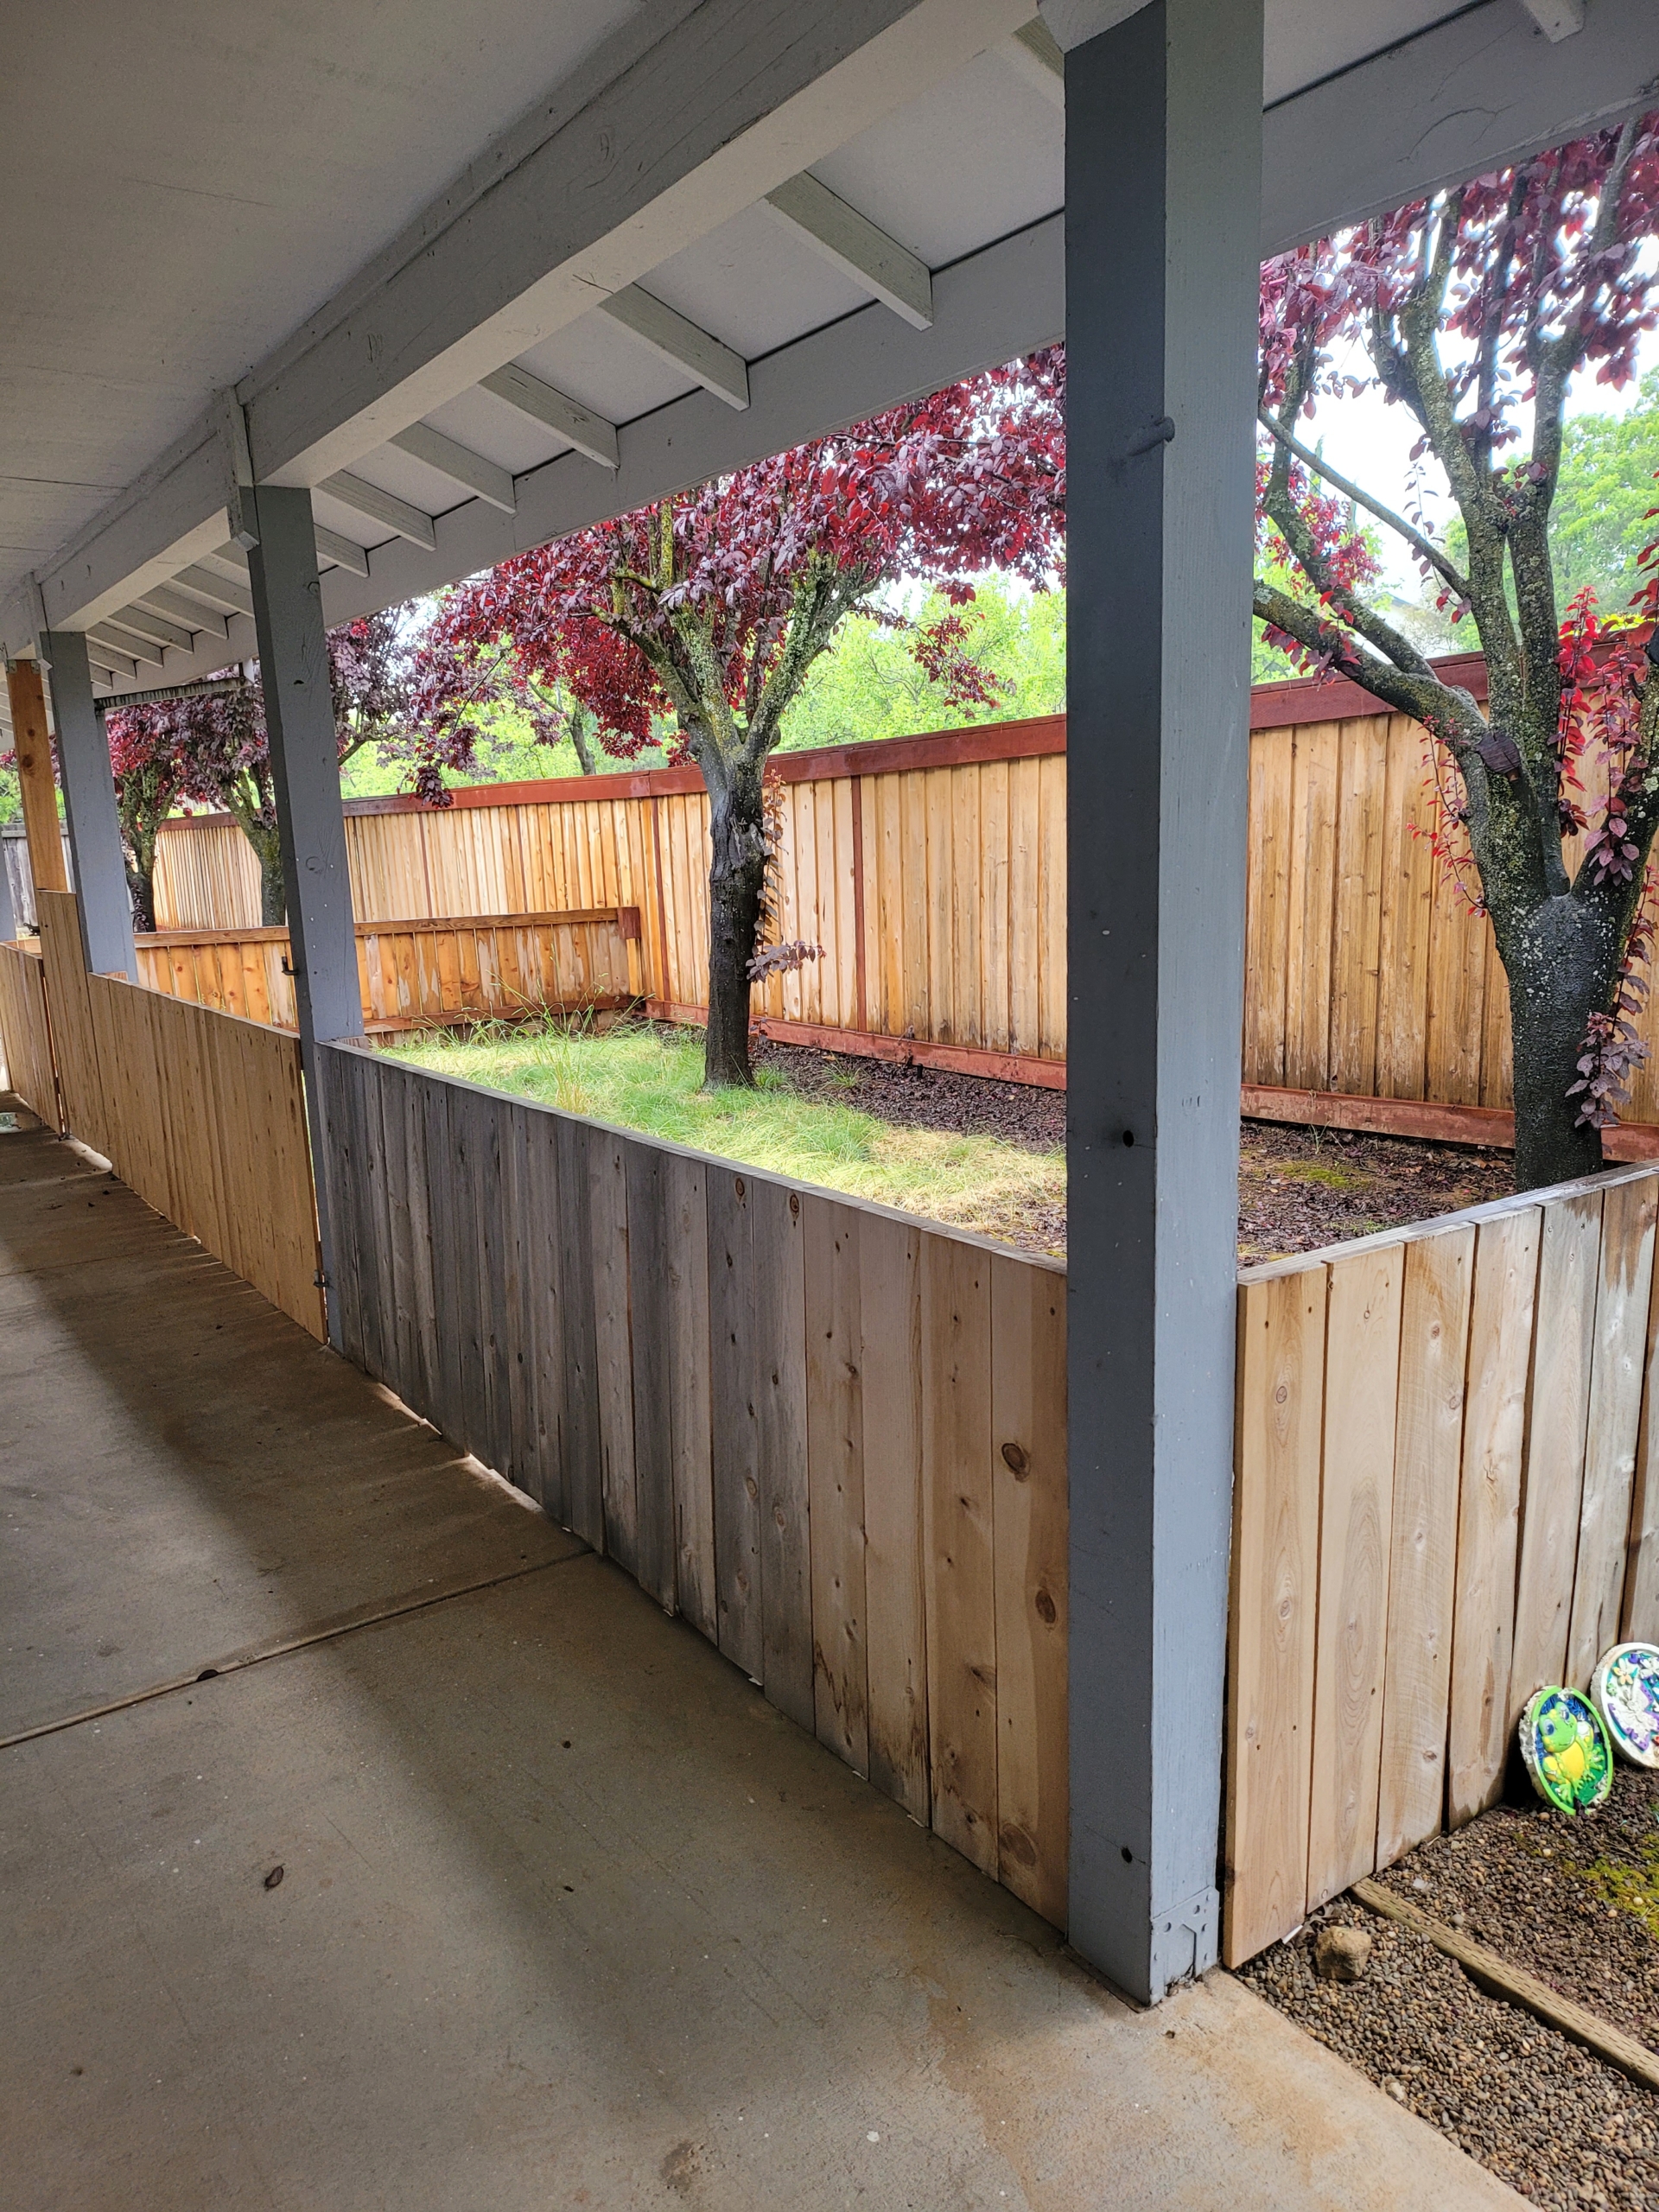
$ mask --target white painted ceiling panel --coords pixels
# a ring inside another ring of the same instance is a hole
[[[477,387],[431,410],[424,419],[445,434],[517,476],[570,448],[527,415]]]
[[[643,277],[643,287],[750,360],[867,304],[870,296],[761,208],[750,208]]]
[[[695,379],[664,363],[644,344],[601,314],[588,314],[518,358],[521,365],[569,397],[613,423],[627,422],[696,388]]]

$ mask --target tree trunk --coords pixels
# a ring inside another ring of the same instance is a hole
[[[154,855],[152,848],[149,855],[126,855],[126,876],[135,931],[141,934],[155,933],[156,929],[154,889]]]
[[[709,999],[705,1058],[705,1088],[753,1085],[748,1045],[751,986],[748,967],[755,953],[766,873],[761,767],[723,763],[703,770],[710,797],[712,861],[709,876]]]
[[[1575,1179],[1598,1171],[1604,1165],[1600,1130],[1578,1122],[1586,1094],[1568,1092],[1578,1080],[1590,1015],[1609,1005],[1622,952],[1607,918],[1567,894],[1545,900],[1527,917],[1503,952],[1510,988],[1513,1043],[1516,1190],[1522,1191]]]
[[[276,831],[248,832],[260,866],[262,926],[277,927],[286,925],[286,889],[282,864],[279,837]]]

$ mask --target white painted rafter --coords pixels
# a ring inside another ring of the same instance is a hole
[[[340,472],[326,479],[317,488],[354,511],[383,524],[395,534],[429,552],[436,548],[433,518],[400,498],[350,472]]]
[[[163,647],[149,640],[137,638],[125,632],[115,632],[102,624],[87,631],[88,642],[107,648],[126,658],[137,662],[147,662],[157,667],[163,666]]]
[[[197,563],[182,569],[175,578],[173,587],[204,601],[222,614],[239,613],[251,618],[254,608],[250,588]]]
[[[775,219],[862,289],[882,302],[915,328],[926,329],[932,321],[931,276],[925,264],[810,174],[802,172],[767,195],[763,204]]]
[[[143,593],[134,606],[145,611],[156,613],[194,633],[207,632],[221,639],[228,638],[228,622],[224,613],[208,607],[169,587],[157,586]]]
[[[516,504],[512,474],[423,422],[418,422],[391,437],[391,445],[441,474],[508,515],[515,512]]]
[[[612,471],[618,467],[617,427],[516,364],[511,363],[481,378],[480,388],[540,423],[589,460]]]
[[[370,569],[368,551],[355,542],[320,524],[313,524],[319,563],[330,563],[363,578],[369,577]]]
[[[716,338],[639,286],[630,284],[610,296],[601,304],[603,313],[643,341],[658,358],[688,375],[730,407],[741,411],[750,404],[747,366],[741,358]]]
[[[111,631],[134,635],[160,646],[188,649],[191,644],[191,630],[158,614],[146,607],[137,604],[119,609],[105,618],[105,626]]]
[[[997,49],[998,55],[1024,82],[1061,113],[1065,109],[1064,54],[1041,18],[1038,16],[1022,27]]]
[[[1558,43],[1582,31],[1586,22],[1586,0],[1521,0],[1527,13],[1552,43]]]

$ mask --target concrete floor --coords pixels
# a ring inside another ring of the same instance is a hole
[[[1138,2015],[1070,1961],[1053,1933],[779,1717],[708,1645],[413,1421],[66,1146],[37,1133],[0,1137],[0,1371],[5,1516],[0,1567],[1,2203],[21,2211],[527,2212],[568,2207],[1217,2208],[1497,2208],[1520,2200],[1223,1974]]]

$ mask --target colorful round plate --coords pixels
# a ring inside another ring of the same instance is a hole
[[[1597,1711],[1579,1691],[1553,1685],[1537,1691],[1526,1707],[1519,1726],[1520,1749],[1537,1793],[1557,1809],[1573,1814],[1599,1806],[1611,1789],[1614,1765],[1607,1733]]]
[[[1633,1764],[1647,1768],[1659,1768],[1659,1648],[1643,1643],[1616,1645],[1602,1657],[1592,1679],[1591,1695],[1615,1751]]]

